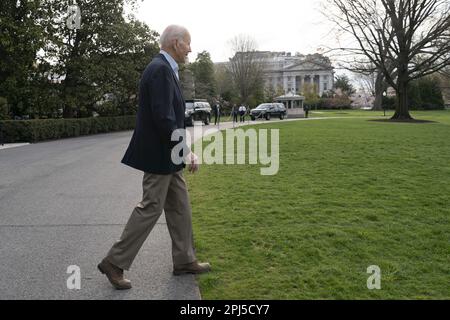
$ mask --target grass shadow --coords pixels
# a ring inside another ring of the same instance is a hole
[[[418,120],[414,119],[406,120],[388,119],[371,119],[367,121],[369,121],[387,123],[399,123],[418,124],[419,124],[438,123],[440,122],[428,120]]]

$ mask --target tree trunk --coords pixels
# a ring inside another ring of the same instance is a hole
[[[67,74],[64,84],[62,97],[63,103],[63,118],[73,118],[74,114],[72,106],[72,99],[71,95],[72,81],[69,74]]]
[[[82,40],[80,31],[76,30],[75,39],[68,58],[65,65],[65,73],[66,77],[64,82],[63,91],[63,99],[64,103],[63,110],[63,118],[72,118],[76,117],[79,113],[75,104],[78,104],[79,102],[74,102],[75,92],[78,86],[78,79],[79,68],[75,64],[78,58],[83,54],[79,52],[79,46]]]
[[[379,72],[376,79],[375,86],[375,99],[374,103],[373,110],[378,110],[378,111],[382,110],[382,103],[383,93],[385,89],[384,76],[382,72]]]
[[[408,99],[408,83],[404,76],[399,75],[398,80],[398,89],[397,94],[398,102],[395,113],[391,120],[411,120],[413,119],[410,114],[409,112]]]
[[[383,94],[382,92],[380,93],[376,93],[375,98],[374,105],[372,109],[373,110],[377,111],[381,111],[383,109],[382,106],[382,100]]]

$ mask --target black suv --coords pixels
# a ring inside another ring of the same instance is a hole
[[[193,126],[194,121],[203,121],[207,126],[210,122],[211,116],[211,107],[209,103],[205,100],[186,100],[186,104],[185,121],[186,126]]]
[[[271,117],[277,117],[281,120],[283,120],[286,116],[286,110],[285,106],[281,103],[265,103],[260,105],[256,108],[251,110],[250,113],[251,120],[253,121],[259,118],[263,118],[270,121]]]

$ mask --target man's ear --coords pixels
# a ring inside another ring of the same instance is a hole
[[[177,49],[179,46],[179,40],[178,39],[174,39],[174,49]]]
[[[170,46],[171,50],[174,50],[175,52],[176,48],[176,39],[173,39]]]

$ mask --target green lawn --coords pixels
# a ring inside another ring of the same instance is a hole
[[[317,118],[318,117],[383,117],[385,112],[381,111],[359,110],[311,110],[309,113],[309,117]],[[391,115],[391,116],[395,113],[392,111],[387,111],[385,116]]]
[[[365,118],[347,119],[335,119],[265,124],[257,128],[280,128],[280,172],[274,176],[260,176],[260,165],[229,166],[225,165],[202,166],[198,175],[186,174],[193,206],[195,240],[199,259],[212,262],[213,272],[199,277],[202,299],[450,299],[450,111],[412,113],[414,117],[439,122],[422,124],[386,123],[369,121]],[[366,282],[370,275],[365,272],[370,265],[378,265],[382,271],[381,290],[367,290]]]
[[[332,117],[375,117],[384,118],[388,119],[394,115],[394,110],[387,110],[384,116],[384,111],[359,110],[310,110],[309,116],[313,118]],[[435,111],[431,112],[427,111],[412,111],[411,114],[419,119],[425,119],[431,116],[435,118],[437,117],[442,118],[440,117],[449,118],[449,110],[443,110],[441,111]]]

